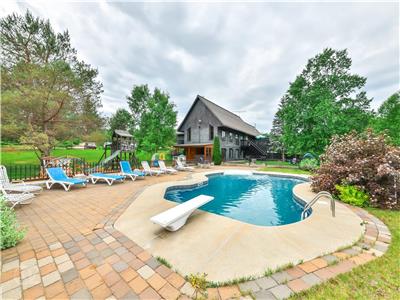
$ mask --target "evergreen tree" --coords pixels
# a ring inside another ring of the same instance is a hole
[[[25,15],[12,14],[0,19],[0,39],[3,58],[1,71],[2,79],[1,93],[2,99],[2,133],[5,138],[19,139],[23,142],[30,145],[39,152],[38,157],[49,156],[51,150],[59,139],[87,135],[103,126],[103,121],[97,109],[101,106],[100,97],[102,90],[102,85],[97,79],[98,71],[82,61],[78,60],[76,50],[71,46],[69,32],[55,33],[49,21],[35,18],[28,10]]]
[[[212,159],[215,165],[221,165],[222,161],[222,156],[220,142],[219,137],[214,137],[213,144],[213,150]]]

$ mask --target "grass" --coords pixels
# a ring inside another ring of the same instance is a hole
[[[158,256],[156,258],[158,262],[162,264],[163,265],[164,265],[169,268],[172,269],[172,264],[168,262],[165,258]]]
[[[386,224],[392,233],[392,241],[388,251],[385,255],[364,265],[358,267],[347,273],[342,274],[330,280],[325,283],[314,287],[309,290],[293,296],[289,299],[385,299],[397,299],[400,292],[400,278],[399,274],[400,262],[400,212],[376,209],[371,208],[367,208],[368,211],[376,216]]]
[[[293,168],[287,168],[281,167],[283,168],[273,167],[264,167],[259,169],[261,171],[271,172],[275,172],[291,174],[296,174],[309,175],[313,174],[311,172],[299,169]]]
[[[0,163],[4,165],[14,165],[18,164],[25,165],[39,165],[40,163],[34,151],[30,150],[15,148],[6,147],[1,150],[0,155]],[[91,149],[71,149],[59,148],[51,151],[51,156],[58,157],[65,157],[65,156],[78,158],[83,159],[87,162],[93,163],[97,163],[101,157],[104,151],[101,147],[95,150]],[[144,160],[151,160],[152,155],[153,154],[141,151],[137,151],[136,155],[139,161]],[[171,155],[168,150],[162,151],[167,153],[166,158],[167,161],[172,159]],[[108,150],[108,156],[110,153]]]
[[[33,150],[4,151],[2,148],[0,159],[1,164],[8,165],[25,164],[36,165],[40,164],[39,160]],[[64,156],[73,157],[83,159],[88,162],[98,162],[103,153],[104,149],[98,149],[94,150],[90,149],[69,149],[59,148],[61,149],[56,149],[51,152],[51,156],[58,157]]]

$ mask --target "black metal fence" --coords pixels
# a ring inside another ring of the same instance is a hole
[[[110,173],[119,172],[120,170],[119,161],[111,162],[103,166],[98,164],[94,162],[90,163],[89,162],[81,161],[77,162],[73,161],[72,163],[65,165],[61,166],[64,170],[68,176],[74,176],[79,174],[83,174],[87,175],[91,173],[95,173],[99,172],[104,173]],[[6,165],[7,173],[10,180],[22,180],[26,181],[31,180],[43,180],[48,179],[47,173],[43,167],[39,165],[25,164],[19,164],[17,165]],[[173,161],[165,161],[166,165],[171,165]],[[132,170],[136,167],[132,163]]]

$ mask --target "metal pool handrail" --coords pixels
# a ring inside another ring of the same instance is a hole
[[[306,204],[301,214],[301,219],[303,220],[305,217],[308,210],[316,203],[318,199],[324,196],[330,199],[330,206],[332,214],[332,217],[335,217],[335,202],[331,194],[332,193],[330,193],[326,191],[321,191],[309,202]]]

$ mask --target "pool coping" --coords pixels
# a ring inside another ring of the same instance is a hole
[[[187,186],[199,184],[208,180],[207,175],[224,172],[220,170],[216,170],[199,173],[192,173],[188,179],[176,182],[172,181],[153,185],[145,189],[118,219],[115,223],[115,228],[155,255],[165,258],[176,268],[185,275],[192,273],[185,269],[185,265],[193,265],[193,258],[185,260],[180,253],[179,259],[174,258],[170,255],[175,251],[170,249],[168,253],[162,252],[162,247],[171,248],[182,246],[185,241],[183,237],[191,239],[190,231],[195,235],[201,235],[204,228],[210,230],[203,224],[208,222],[229,228],[233,228],[254,236],[252,242],[257,243],[260,239],[256,231],[269,231],[268,241],[272,237],[285,244],[280,251],[287,251],[286,246],[297,251],[289,260],[282,258],[283,254],[276,251],[273,261],[261,267],[248,265],[248,269],[252,269],[251,273],[239,275],[220,277],[215,269],[215,274],[208,277],[213,281],[226,281],[234,278],[260,276],[266,268],[275,269],[289,263],[296,264],[302,261],[308,261],[325,254],[333,252],[342,247],[352,245],[360,239],[364,230],[364,226],[361,219],[343,204],[337,203],[337,208],[340,213],[337,219],[341,218],[343,222],[339,229],[329,228],[328,232],[332,233],[334,238],[326,243],[337,245],[315,251],[311,249],[307,255],[299,254],[300,248],[303,254],[308,245],[298,246],[291,236],[300,237],[297,232],[299,225],[306,229],[307,236],[312,236],[320,234],[319,239],[324,239],[324,234],[314,228],[323,228],[330,225],[325,221],[321,222],[325,225],[312,223],[320,222],[330,214],[329,205],[317,203],[311,216],[300,222],[278,226],[269,227],[250,224],[206,212],[197,212],[180,231],[173,233],[166,232],[155,225],[150,224],[149,217],[176,205],[176,202],[165,200],[163,196],[167,188],[173,186]],[[309,176],[285,174],[270,172],[256,171],[256,173],[307,180]],[[301,196],[302,190],[296,188],[300,185],[296,185],[294,192],[296,196],[307,202],[307,197]],[[344,242],[338,243],[337,239],[345,234],[348,236]],[[317,239],[310,244],[325,244]],[[346,224],[351,224],[354,230],[347,230]],[[283,228],[287,237],[279,237]],[[173,241],[169,245],[165,244],[168,239]],[[312,225],[313,229],[307,228],[307,223]],[[183,236],[180,245],[178,235]],[[196,271],[201,272],[206,270],[197,269]],[[248,246],[255,252],[250,243]],[[139,229],[132,232],[131,228]],[[249,250],[250,255],[256,255]],[[276,243],[270,242],[275,247]],[[325,217],[321,217],[321,211]],[[266,238],[266,232],[262,237]],[[187,249],[181,251],[186,253]],[[226,272],[222,270],[219,274]],[[301,241],[296,241],[301,245]]]

